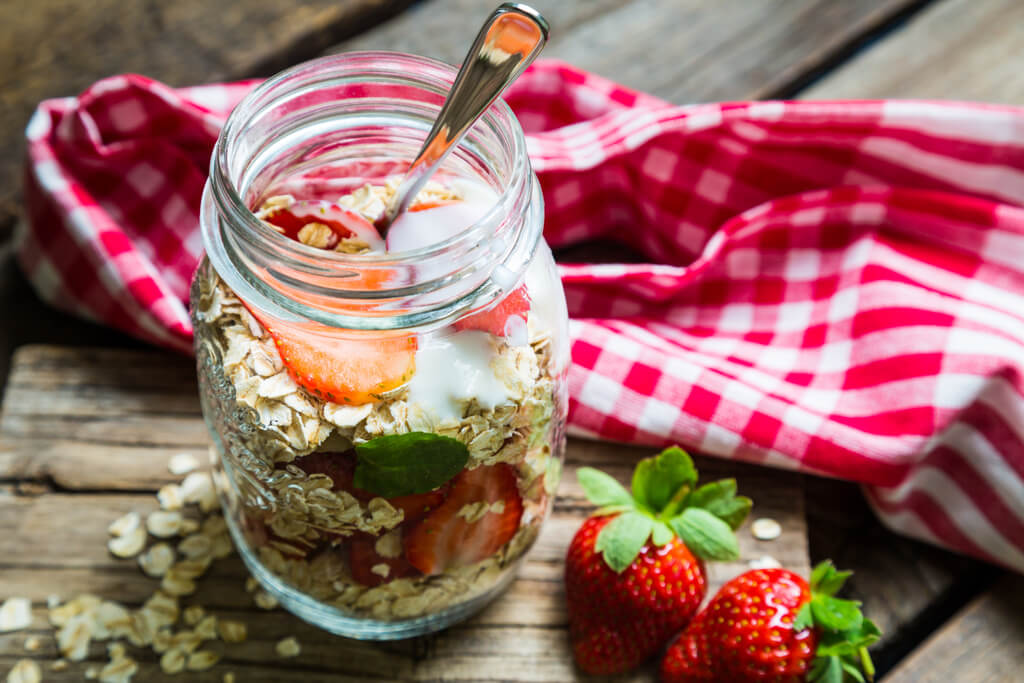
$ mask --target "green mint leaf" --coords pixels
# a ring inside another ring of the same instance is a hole
[[[632,488],[633,496],[638,503],[648,508],[656,514],[662,511],[683,487],[691,488],[696,484],[698,476],[692,460],[688,454],[676,445],[665,450],[655,457],[642,460],[636,467],[632,480]]]
[[[725,561],[737,559],[739,555],[737,539],[728,524],[702,508],[688,508],[670,521],[669,525],[693,553],[702,559]]]
[[[861,629],[863,618],[857,602],[821,595],[815,595],[811,601],[811,609],[816,625],[828,631],[847,631]]]
[[[424,493],[437,488],[462,471],[469,459],[469,452],[465,445],[455,439],[425,432],[412,432],[403,434],[382,436],[356,446],[357,463],[353,480],[354,486],[385,498]]]
[[[595,550],[602,554],[609,567],[618,574],[624,571],[634,560],[652,532],[654,520],[644,514],[633,510],[620,515],[607,524],[598,535],[595,545]]]
[[[596,469],[584,466],[577,471],[577,477],[587,498],[596,505],[603,507],[624,506],[632,508],[634,504],[633,499],[628,492],[619,482],[609,475]]]
[[[811,611],[810,603],[808,602],[803,605],[798,612],[794,621],[793,627],[795,631],[799,631],[813,627],[813,617]]]
[[[685,502],[685,507],[699,507],[707,510],[724,521],[735,531],[746,518],[752,506],[752,502],[749,498],[742,496],[736,496],[736,481],[732,479],[724,479],[703,485],[688,496]]]
[[[659,520],[656,520],[653,525],[651,537],[655,546],[659,547],[663,546],[673,539],[675,535],[671,528],[666,523]]]

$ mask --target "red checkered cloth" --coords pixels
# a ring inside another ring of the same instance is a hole
[[[1024,109],[976,104],[918,101],[729,103],[676,107],[557,62],[538,62],[506,97],[528,132],[529,149],[546,197],[546,238],[556,248],[600,237],[621,241],[646,256],[650,263],[560,266],[572,318],[571,425],[577,435],[654,445],[676,442],[703,453],[819,473],[862,482],[880,518],[896,530],[1024,572]],[[252,84],[219,85],[176,90],[136,75],[104,79],[77,98],[43,102],[30,124],[25,192],[30,218],[16,245],[22,266],[43,299],[164,346],[188,351],[191,332],[185,304],[190,277],[202,252],[197,213],[211,149],[224,116]]]

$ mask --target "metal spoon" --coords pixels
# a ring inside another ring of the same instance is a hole
[[[416,196],[447,155],[496,98],[519,76],[541,51],[548,38],[548,24],[541,14],[529,6],[518,3],[504,3],[497,8],[482,26],[461,67],[438,116],[419,153],[411,164],[385,212],[375,223],[381,237],[385,237],[388,229],[397,216],[406,211]]]

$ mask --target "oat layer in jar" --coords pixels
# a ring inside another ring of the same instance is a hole
[[[194,278],[191,301],[203,412],[217,449],[217,479],[234,540],[251,572],[287,609],[341,636],[375,639],[408,637],[442,628],[474,613],[507,586],[550,509],[561,468],[566,408],[567,318],[563,293],[543,231],[543,203],[518,122],[501,101],[490,108],[383,240],[373,226],[434,120],[456,71],[433,60],[389,53],[350,53],[306,63],[268,80],[234,110],[217,143],[200,219],[207,256]]]

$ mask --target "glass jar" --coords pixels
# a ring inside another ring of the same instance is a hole
[[[564,454],[568,352],[566,303],[550,251],[543,239],[543,203],[519,124],[501,100],[478,122],[418,198],[402,231],[396,222],[384,244],[371,226],[426,135],[456,74],[452,67],[426,58],[367,51],[317,59],[279,74],[255,89],[230,115],[217,142],[200,215],[206,255],[193,280],[191,301],[202,408],[218,454],[215,477],[235,545],[263,589],[299,616],[340,636],[390,640],[435,631],[475,613],[507,586],[550,509]]]

